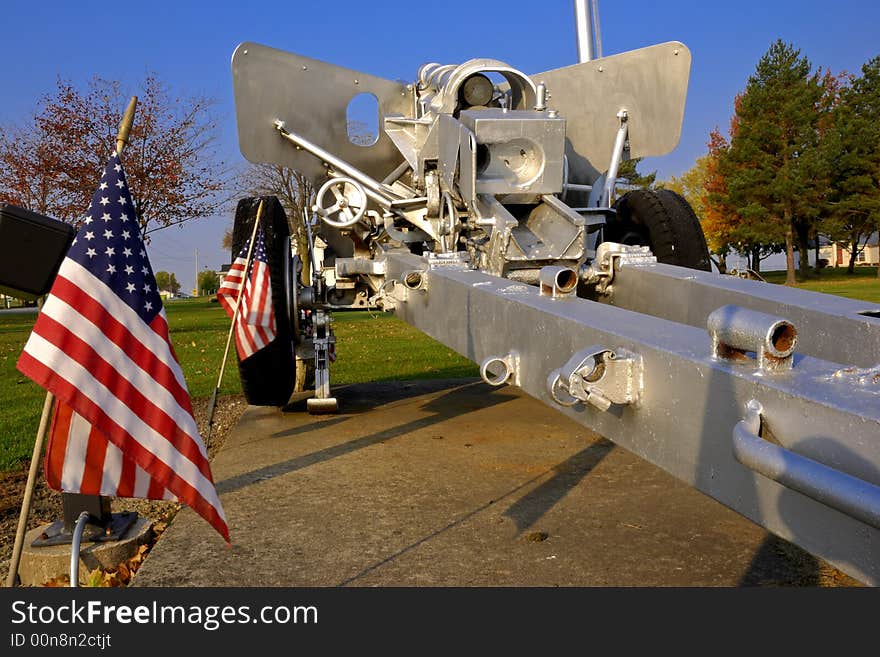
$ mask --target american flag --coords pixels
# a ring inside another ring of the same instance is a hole
[[[224,279],[218,292],[218,300],[231,319],[235,316],[235,306],[244,280],[244,291],[241,295],[241,305],[234,330],[237,350],[240,360],[244,360],[270,343],[276,336],[276,323],[272,304],[270,276],[268,266],[263,229],[261,225],[257,229],[249,276],[245,274],[249,249],[249,242],[245,244]]]
[[[222,507],[215,489],[206,450],[193,417],[191,402],[182,372],[169,339],[167,320],[141,236],[120,159],[112,154],[82,224],[61,267],[16,367],[56,396],[58,403],[47,453],[47,479],[67,492],[164,498],[175,496],[205,518],[229,542],[229,535]]]

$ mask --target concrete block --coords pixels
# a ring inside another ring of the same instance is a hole
[[[69,575],[71,545],[61,545],[42,547],[31,547],[32,542],[40,536],[50,525],[44,525],[31,530],[26,534],[19,567],[20,586],[40,586],[51,579]],[[96,543],[84,543],[80,553],[79,579],[81,584],[85,582],[88,572],[97,568],[114,569],[122,562],[134,556],[139,546],[147,542],[151,537],[152,522],[147,518],[139,517],[121,540]]]

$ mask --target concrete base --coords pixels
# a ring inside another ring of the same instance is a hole
[[[249,407],[213,461],[212,468],[231,531],[231,550],[207,523],[186,508],[180,512],[139,569],[133,586],[510,586],[726,586],[746,584],[820,584],[827,566],[651,465],[576,424],[513,387],[492,388],[479,382],[458,380],[368,384],[334,388],[342,412],[334,416],[309,416],[302,401],[286,414],[274,408]]]
[[[39,586],[55,578],[69,575],[71,548],[70,544],[44,547],[31,547],[32,542],[40,536],[50,525],[45,525],[29,531],[26,535],[19,568],[20,582],[22,586]],[[80,553],[79,578],[81,584],[85,582],[88,572],[97,568],[114,569],[122,562],[134,556],[139,546],[147,542],[151,535],[152,522],[144,517],[139,517],[121,540],[96,543],[84,543]]]

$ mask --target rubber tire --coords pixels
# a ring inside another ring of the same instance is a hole
[[[277,198],[273,196],[241,199],[237,205],[233,229],[232,256],[233,261],[251,236],[260,200],[264,202],[261,222],[263,227],[269,268],[277,336],[265,347],[244,360],[239,359],[238,366],[243,392],[249,404],[259,406],[282,406],[287,403],[294,389],[296,377],[292,332],[286,295],[284,258],[289,256],[289,242],[290,230],[284,210]]]
[[[604,241],[635,245],[649,246],[659,262],[698,270],[711,271],[711,262],[705,237],[696,214],[684,198],[670,190],[634,190],[620,197],[614,205],[617,217],[605,226],[603,236]]]

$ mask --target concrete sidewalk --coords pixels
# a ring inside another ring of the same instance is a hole
[[[455,380],[354,385],[336,389],[343,413],[320,417],[268,408],[249,407],[212,464],[232,535],[232,548],[188,508],[179,513],[135,577],[136,586],[270,586],[427,585],[732,586],[743,584],[819,583],[819,562],[659,470],[510,387],[491,388],[479,382]]]

